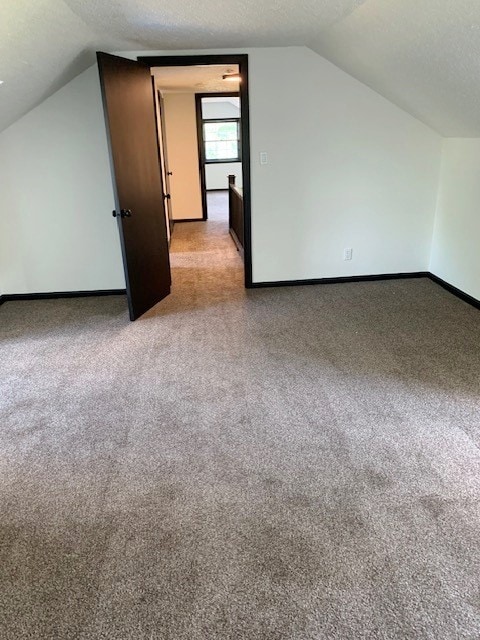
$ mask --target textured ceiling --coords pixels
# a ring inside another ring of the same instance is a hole
[[[312,28],[319,30],[334,23],[362,4],[364,0],[205,0],[198,1],[184,0],[76,0],[65,0],[66,4],[82,19],[93,27],[100,26],[116,37],[133,39],[151,49],[219,48],[241,46],[269,46],[289,44],[304,44],[312,35]]]
[[[0,131],[92,63],[95,50],[204,49],[258,46],[307,45],[392,101],[447,136],[480,136],[480,2],[476,0],[264,0],[204,0],[200,3],[189,0],[0,0],[0,81]]]
[[[446,136],[464,137],[480,137],[480,0],[369,0],[361,8],[309,42],[311,47],[332,62]]]
[[[239,90],[239,82],[224,81],[222,76],[239,72],[238,65],[221,66],[223,65],[209,65],[207,66],[163,67],[158,67],[151,69],[155,78],[157,87],[167,92],[193,92],[202,93],[225,92],[235,92]]]
[[[4,81],[0,88],[0,131],[35,106],[95,61],[94,51],[98,48],[119,47],[132,49],[136,46],[105,35],[100,37],[91,27],[87,25],[61,0],[0,0],[0,80]]]

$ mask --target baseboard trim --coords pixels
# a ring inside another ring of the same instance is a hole
[[[469,304],[478,309],[480,309],[480,300],[473,297],[447,282],[434,274],[430,273],[428,275],[431,280],[443,288],[463,301]]]
[[[248,288],[258,288],[279,287],[334,284],[388,280],[405,279],[424,278],[428,278],[443,288],[463,301],[480,310],[480,301],[428,271],[422,272],[413,272],[389,274],[366,275],[339,277],[285,281],[265,282],[252,283]]]
[[[429,272],[409,272],[407,273],[383,274],[350,276],[323,278],[296,280],[265,282],[252,283],[251,288],[261,288],[274,287],[295,286],[317,285],[332,284],[336,284],[358,282],[383,280],[404,279],[429,277]]]
[[[333,284],[387,280],[424,278],[428,278],[458,298],[476,308],[480,310],[480,301],[430,272],[407,272],[409,273],[385,274],[352,276],[327,278],[251,283],[248,288],[263,288],[312,285]],[[28,301],[50,299],[93,297],[121,295],[126,295],[126,289],[110,289],[106,290],[72,291],[14,294],[6,294],[0,295],[0,305],[10,301]]]
[[[108,290],[69,291],[59,292],[23,293],[25,294],[4,294],[0,296],[0,305],[6,302],[13,301],[28,301],[48,299],[75,298],[121,295],[126,295],[126,289],[110,289]]]
[[[196,222],[200,222],[205,221],[205,218],[192,218],[190,219],[175,219],[173,220],[174,224],[179,223]]]

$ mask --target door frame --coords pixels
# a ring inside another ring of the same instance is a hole
[[[156,108],[156,117],[157,133],[159,138],[158,143],[159,149],[160,167],[163,177],[164,202],[169,231],[169,246],[173,229],[174,223],[172,213],[170,191],[170,182],[169,177],[170,173],[168,163],[168,155],[166,145],[163,98],[159,89],[155,88],[155,81],[152,75],[152,83],[155,96],[154,101]]]
[[[239,90],[241,110],[241,134],[244,220],[244,280],[246,288],[252,288],[252,260],[251,237],[251,191],[250,168],[250,131],[249,108],[248,54],[206,55],[176,55],[138,56],[137,60],[151,67],[164,67],[206,65],[238,65],[241,78]]]
[[[198,152],[200,178],[202,198],[203,220],[208,220],[207,198],[206,177],[206,171],[205,166],[207,163],[205,159],[204,139],[202,125],[203,125],[202,108],[202,99],[210,97],[239,97],[241,93],[237,92],[207,93],[195,93],[195,99],[197,130]],[[222,164],[227,164],[230,162],[242,162],[242,155],[243,147],[241,135],[242,131],[241,122],[241,112],[240,114],[240,160],[230,161],[217,161]]]

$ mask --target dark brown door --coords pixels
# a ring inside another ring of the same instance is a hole
[[[117,218],[125,273],[130,319],[135,320],[170,293],[171,280],[162,182],[159,168],[155,118],[150,69],[142,63],[103,53],[97,52],[99,70],[111,164],[116,208],[114,214]]]

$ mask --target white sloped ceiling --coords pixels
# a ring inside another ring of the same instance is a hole
[[[362,7],[312,40],[309,46],[335,64],[446,136],[453,137],[480,137],[480,0],[369,0]]]
[[[80,18],[62,0],[2,0],[0,11],[0,79],[3,83],[0,87],[0,130],[5,128],[93,63],[95,59],[94,53],[97,47],[105,46],[133,48],[133,43],[112,38],[107,34],[101,36]]]
[[[0,10],[0,81],[0,131],[94,62],[94,50],[189,49],[306,45],[319,53],[441,133],[448,136],[480,136],[480,2],[465,0],[264,0],[196,0],[3,0]]]

